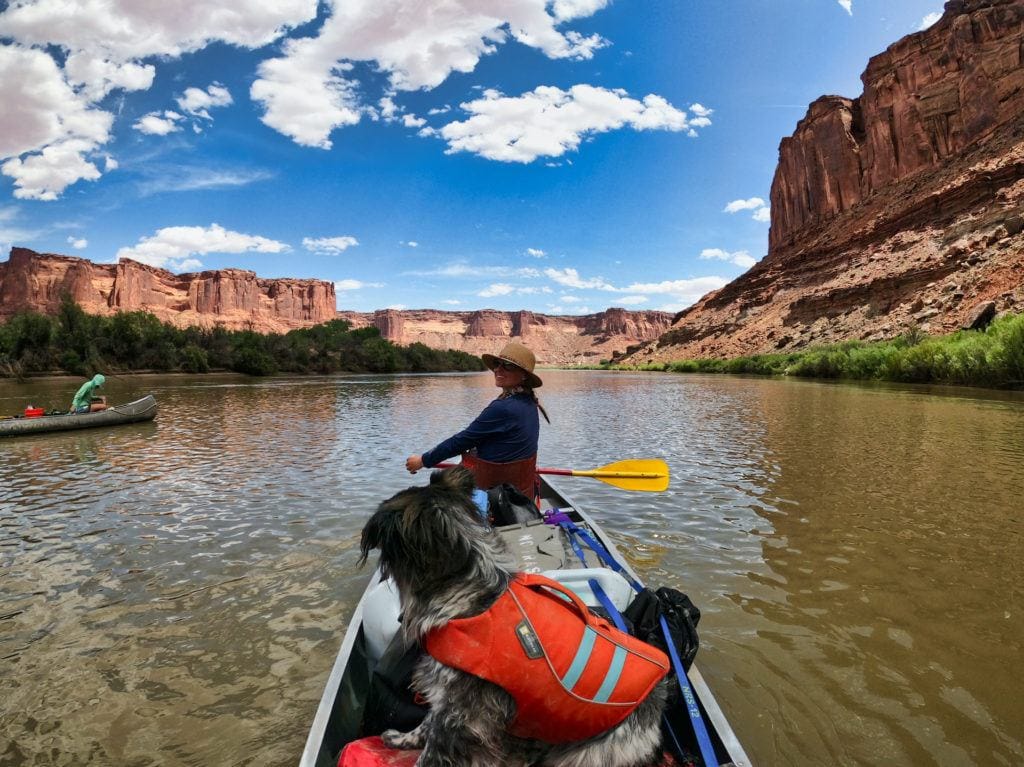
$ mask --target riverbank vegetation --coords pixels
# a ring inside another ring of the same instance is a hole
[[[83,376],[98,372],[150,371],[204,373],[221,369],[259,376],[281,372],[302,373],[367,372],[371,373],[469,371],[484,370],[480,358],[462,352],[436,350],[419,343],[402,348],[381,337],[374,327],[353,330],[347,321],[337,320],[283,334],[262,334],[249,331],[231,331],[220,328],[178,328],[145,312],[121,312],[109,317],[86,314],[73,300],[65,298],[56,317],[30,312],[19,314],[0,326],[0,376],[21,378],[31,374],[64,373]]]
[[[997,319],[983,331],[961,331],[945,336],[929,337],[919,332],[911,332],[891,341],[870,343],[851,341],[789,353],[757,355],[727,359],[691,359],[634,366],[605,363],[603,368],[681,372],[783,375],[813,378],[843,379],[964,385],[997,388],[1024,388],[1024,315],[1012,315]]]

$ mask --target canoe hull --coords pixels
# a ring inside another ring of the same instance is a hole
[[[157,404],[154,396],[150,394],[136,401],[111,407],[99,412],[83,414],[67,414],[29,418],[19,418],[0,421],[0,437],[9,437],[125,424],[151,420],[157,415]]]
[[[380,593],[380,572],[376,571],[353,613],[313,722],[299,767],[335,767],[340,750],[344,745],[360,736],[359,730],[365,703],[370,688],[373,665],[370,632],[364,629],[364,619],[371,611],[371,597]],[[719,765],[749,767],[750,763],[706,682],[694,664],[687,674],[707,727],[712,737]],[[542,506],[568,511],[577,523],[584,523],[594,536],[634,579],[639,580],[604,532],[581,508],[542,478]],[[679,726],[687,726],[685,709],[671,717]]]

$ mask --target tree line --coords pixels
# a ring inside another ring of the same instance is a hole
[[[20,378],[34,374],[60,372],[83,376],[102,371],[155,371],[201,373],[224,370],[259,376],[283,373],[326,374],[340,372],[392,373],[405,372],[477,371],[485,369],[479,358],[461,351],[432,349],[420,343],[400,347],[383,338],[375,327],[352,329],[349,321],[337,320],[281,334],[194,327],[179,328],[143,311],[120,312],[108,317],[88,314],[69,297],[64,297],[56,317],[33,312],[19,313],[0,326],[0,375]]]

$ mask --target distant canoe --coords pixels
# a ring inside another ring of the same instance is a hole
[[[0,420],[0,437],[13,436],[108,426],[152,420],[157,412],[157,404],[154,396],[150,394],[138,400],[126,404],[109,407],[105,410],[91,413],[51,415],[32,418],[12,418]]]

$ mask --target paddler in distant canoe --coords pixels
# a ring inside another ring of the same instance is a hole
[[[410,456],[406,462],[407,471],[414,473],[423,468],[430,468],[461,453],[463,464],[473,472],[478,489],[486,490],[504,483],[513,485],[530,498],[534,495],[536,460],[539,436],[539,412],[550,423],[547,413],[541,405],[534,390],[542,386],[542,381],[534,372],[535,356],[526,346],[512,341],[496,355],[482,354],[483,363],[494,373],[494,384],[502,389],[501,395],[490,403],[468,427],[425,453]]]
[[[107,408],[105,396],[96,396],[94,392],[105,384],[105,377],[101,374],[96,374],[82,385],[74,396],[71,407],[71,413],[85,413],[101,411]]]

